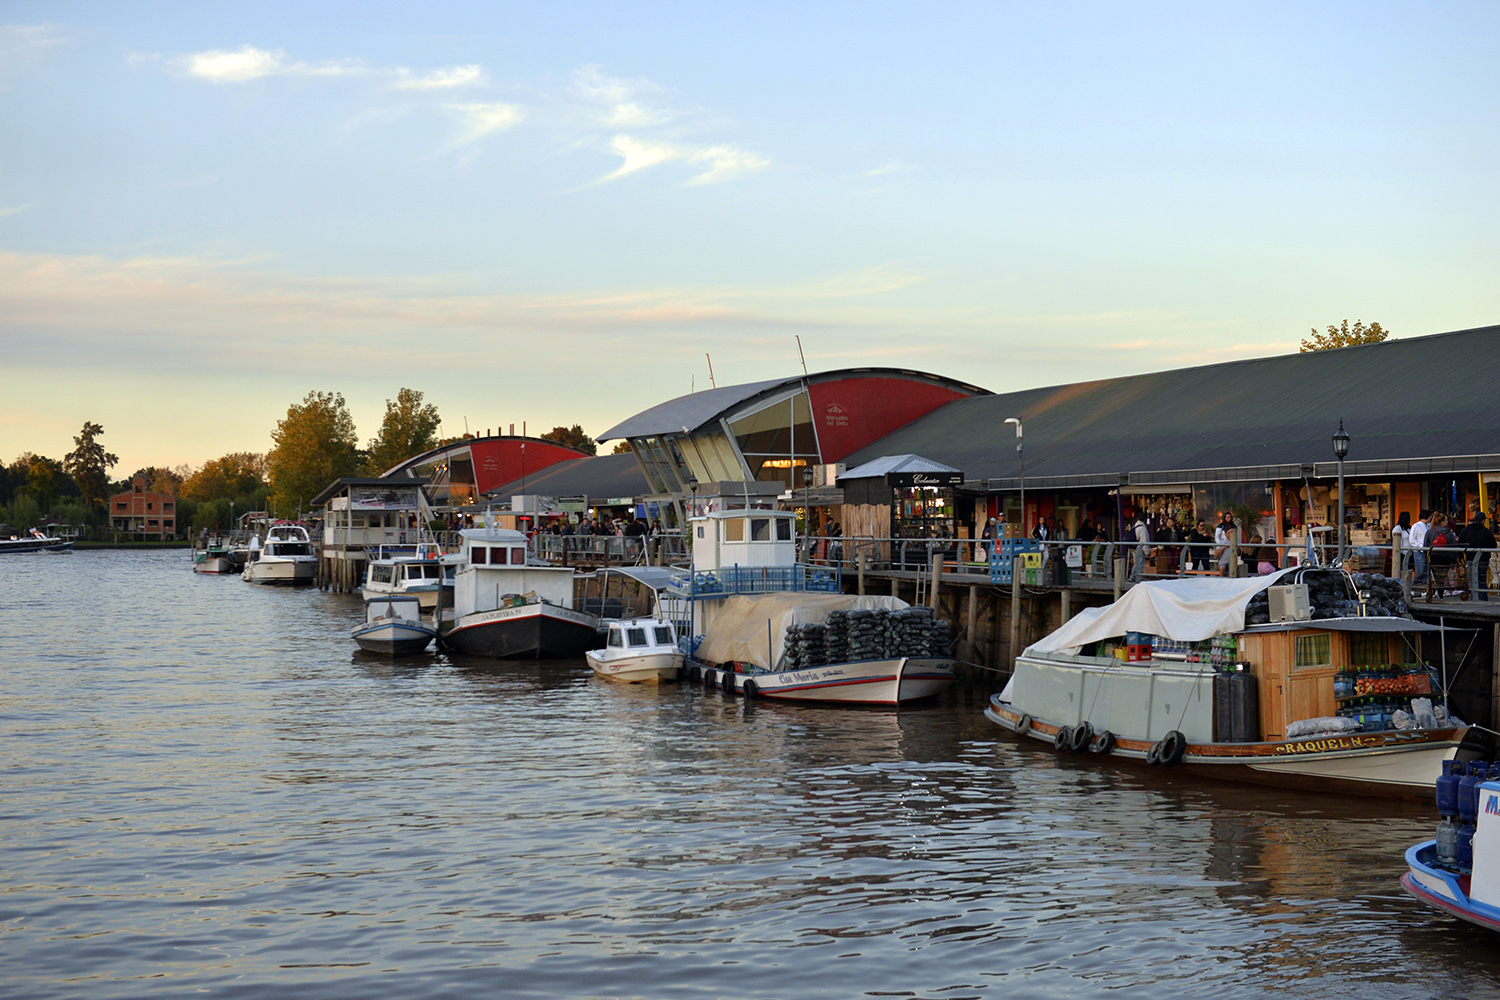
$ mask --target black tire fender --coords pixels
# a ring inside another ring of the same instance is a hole
[[[1058,750],[1066,750],[1071,747],[1072,731],[1071,727],[1060,727],[1057,731],[1054,738],[1054,747]]]
[[[1019,736],[1026,736],[1030,731],[1033,724],[1033,718],[1028,714],[1023,714],[1016,724],[1015,732]]]
[[[1093,727],[1088,722],[1084,722],[1072,730],[1069,747],[1074,752],[1083,752],[1088,748],[1094,737]]]
[[[1179,731],[1174,730],[1168,733],[1159,743],[1161,749],[1159,753],[1160,763],[1164,766],[1174,766],[1182,761],[1188,744],[1185,735]]]
[[[1160,754],[1162,747],[1162,741],[1158,741],[1151,746],[1146,755],[1146,761],[1149,765],[1154,766],[1160,765],[1161,761]]]
[[[758,684],[752,679],[747,679],[744,683],[742,690],[743,694],[747,700],[756,698],[758,694]]]
[[[1104,730],[1097,735],[1089,745],[1090,752],[1103,755],[1107,755],[1112,752],[1115,747],[1116,739],[1113,733],[1108,730]]]

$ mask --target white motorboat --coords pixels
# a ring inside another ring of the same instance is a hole
[[[205,540],[201,548],[195,545],[193,552],[193,572],[201,574],[230,574],[237,571],[237,567],[224,540],[215,535]]]
[[[454,609],[439,623],[443,645],[456,652],[499,658],[579,658],[598,645],[602,627],[598,616],[574,608],[574,571],[570,568],[553,566],[530,559],[525,533],[508,529],[485,527],[463,530],[454,583]]]
[[[74,544],[72,539],[46,535],[34,527],[25,535],[14,535],[0,540],[0,553],[55,552],[71,552]]]
[[[841,594],[837,572],[797,563],[791,512],[732,508],[693,518],[693,570],[679,577],[670,593],[692,602],[695,636],[686,670],[688,679],[753,697],[798,701],[895,706],[935,696],[954,682],[955,662],[948,650],[947,626],[927,608],[912,608],[898,598]]]
[[[654,619],[630,619],[607,622],[607,638],[604,648],[586,651],[585,658],[596,674],[607,679],[625,682],[640,682],[655,683],[661,680],[677,680],[684,660],[675,630],[670,622]]]
[[[393,656],[417,654],[425,650],[438,633],[436,627],[422,620],[419,602],[415,597],[402,597],[388,596],[366,601],[366,621],[351,628],[351,636],[360,647],[369,652]]]
[[[1372,615],[1368,597],[1340,570],[1294,569],[1249,579],[1213,578],[1166,580],[1137,584],[1111,606],[1086,610],[1020,654],[1005,690],[991,697],[985,716],[1014,733],[1071,752],[1175,768],[1213,778],[1311,790],[1413,798],[1428,796],[1443,761],[1453,757],[1464,729],[1439,706],[1414,702],[1433,688],[1415,644],[1420,633],[1441,631],[1377,604]],[[1385,578],[1366,578],[1365,585],[1390,593]]]
[[[384,547],[377,549],[368,563],[362,594],[367,600],[388,596],[414,596],[419,600],[423,613],[431,614],[438,605],[440,596],[445,589],[451,595],[458,559],[445,556],[440,546],[432,543],[420,543],[413,551],[410,547],[388,555]]]
[[[267,528],[265,539],[253,538],[241,577],[252,583],[289,585],[313,583],[316,573],[316,556],[306,529],[292,522],[276,522]]]

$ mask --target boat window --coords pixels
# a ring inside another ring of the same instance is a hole
[[[790,519],[783,518],[776,521],[776,534],[779,541],[791,541],[791,523]]]
[[[750,520],[751,528],[751,539],[754,541],[771,541],[770,519],[764,518],[754,518]]]
[[[612,648],[616,648],[623,647],[623,637],[619,629],[611,629],[609,632],[607,645]]]
[[[1295,667],[1305,667],[1332,664],[1330,633],[1317,633],[1313,634],[1295,636]]]
[[[727,519],[722,522],[724,530],[724,540],[727,541],[739,542],[744,540],[744,519],[740,518]]]
[[[391,567],[385,566],[374,566],[372,573],[372,582],[381,583],[389,583],[391,580]]]
[[[1379,633],[1354,633],[1349,636],[1350,649],[1349,664],[1354,666],[1386,665],[1389,661],[1388,635]]]
[[[700,524],[696,529],[696,534],[697,538],[701,539],[705,537],[705,531],[704,526]],[[124,504],[118,505],[123,508]]]
[[[514,565],[524,565],[526,560],[525,548],[517,548],[511,549],[511,563]]]
[[[657,626],[654,628],[655,636],[655,641],[657,645],[673,645],[672,630],[667,626]]]
[[[494,547],[491,551],[491,560],[492,564],[502,565],[507,562],[507,549],[500,547]]]
[[[482,546],[476,545],[471,547],[471,562],[477,565],[488,563],[488,549]]]
[[[430,563],[424,566],[424,576],[429,579],[440,579],[442,575],[442,567],[436,564]]]
[[[628,644],[632,647],[643,647],[648,645],[645,628],[630,628],[627,630],[628,638]]]

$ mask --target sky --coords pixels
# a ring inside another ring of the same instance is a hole
[[[232,451],[267,451],[276,421],[311,390],[343,393],[364,442],[402,386],[439,407],[446,434],[581,424],[591,435],[666,399],[711,387],[844,367],[887,366],[927,371],[1001,391],[1292,352],[1313,327],[1364,318],[1403,338],[1500,323],[1500,5],[1493,4],[527,4],[5,3],[0,22],[0,462],[29,451],[61,458],[86,420],[102,424],[118,478],[144,466],[198,465]]]

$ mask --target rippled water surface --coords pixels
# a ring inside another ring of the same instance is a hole
[[[1492,935],[1427,911],[1399,890],[1403,847],[1429,835],[1432,817],[1421,807],[1182,783],[1146,770],[1093,768],[1015,743],[981,717],[987,687],[961,688],[929,707],[897,713],[752,704],[686,686],[624,687],[593,680],[583,663],[505,664],[434,656],[393,665],[358,653],[347,635],[360,606],[343,595],[257,588],[232,577],[195,577],[181,551],[3,556],[0,575],[0,994],[22,997],[207,996],[264,997],[932,997],[1166,995],[1249,997],[1291,987],[1322,997],[1492,996],[1500,982],[1500,952]]]

